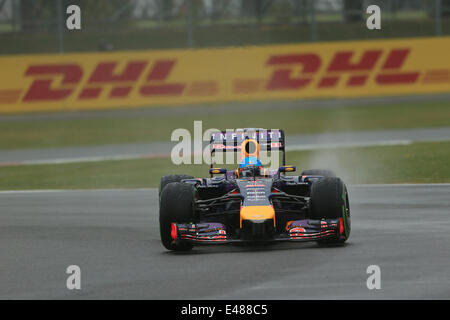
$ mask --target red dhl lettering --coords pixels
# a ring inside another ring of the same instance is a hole
[[[266,90],[295,90],[303,88],[311,84],[315,76],[321,68],[322,62],[320,56],[314,53],[306,53],[304,54],[276,55],[269,58],[267,64],[270,67],[274,66],[278,68],[273,71],[271,76],[266,85]],[[336,87],[343,74],[350,74],[346,86],[352,87],[365,85],[370,75],[380,60],[383,52],[382,50],[368,50],[359,55],[352,51],[342,51],[336,52],[326,68],[326,75],[319,79],[317,86],[320,89],[332,88]],[[403,48],[390,50],[379,73],[375,75],[376,83],[380,85],[407,84],[416,82],[420,73],[416,71],[412,72],[401,72],[404,63],[411,50]],[[296,77],[292,75],[296,69],[298,73]],[[301,69],[297,70],[299,66]]]
[[[83,72],[80,66],[75,64],[67,64],[63,65],[46,65],[30,66],[24,75],[29,76],[39,76],[48,75],[52,76],[59,75],[63,76],[61,83],[62,87],[58,89],[52,88],[51,87],[53,81],[52,78],[48,79],[35,79],[28,90],[22,101],[48,100],[61,100],[67,98],[73,91],[73,85],[76,85],[82,79]],[[72,88],[65,88],[71,86]]]
[[[33,55],[0,57],[1,72],[0,81],[0,113],[90,109],[123,108],[145,106],[189,104],[217,102],[274,100],[283,99],[360,97],[420,93],[426,94],[448,92],[450,81],[450,65],[445,53],[450,50],[449,37],[434,38],[406,39],[321,43],[317,44],[288,44],[243,48],[155,51],[69,54],[65,55]]]
[[[63,100],[73,93],[82,79],[83,75],[83,71],[80,65],[74,64],[63,64],[59,65],[33,65],[29,67],[25,73],[26,76],[38,76],[39,78],[33,81],[24,97],[23,101],[58,100]],[[132,61],[127,63],[122,72],[117,72],[118,66],[118,62],[102,62],[97,65],[92,73],[89,77],[86,86],[82,88],[78,96],[80,100],[94,99],[98,98],[107,85],[114,85],[109,93],[109,97],[114,98],[123,98],[128,96],[133,88],[133,85],[140,79],[142,74],[148,63],[145,61]],[[157,60],[153,65],[147,75],[145,84],[138,90],[142,96],[172,95],[181,95],[186,87],[185,83],[164,83],[169,76],[176,62],[175,60]],[[57,76],[63,77],[59,89],[54,83]]]
[[[23,102],[65,100],[77,91],[77,100],[89,100],[98,99],[104,90],[109,90],[107,93],[110,99],[127,98],[133,90],[142,97],[165,96],[176,97],[184,94],[192,96],[216,95],[219,90],[216,80],[194,80],[190,83],[175,81],[169,82],[169,78],[177,64],[175,59],[160,59],[153,62],[140,60],[130,61],[123,65],[116,61],[103,61],[98,63],[90,73],[79,65],[74,63],[35,65],[29,66],[25,73],[25,77],[35,77],[23,97]],[[366,50],[361,52],[349,51],[337,51],[329,61],[324,61],[320,54],[311,52],[280,55],[273,55],[268,58],[265,67],[274,69],[271,74],[265,81],[265,86],[256,85],[239,91],[235,86],[235,93],[246,94],[262,90],[270,91],[287,90],[299,90],[313,85],[320,90],[324,90],[336,87],[345,75],[347,80],[344,86],[351,87],[360,87],[366,85],[369,78],[373,77],[375,83],[380,86],[400,84],[410,84],[415,83],[420,75],[420,71],[402,71],[403,66],[410,53],[410,49],[406,48],[390,49],[383,58],[383,50]],[[235,79],[235,83],[247,83],[246,79]],[[144,77],[143,84],[136,88],[136,83]],[[79,88],[85,74],[87,76],[84,86]],[[262,83],[260,79],[249,79],[256,83]],[[322,76],[318,75],[322,69]]]
[[[78,97],[81,99],[95,99],[101,94],[104,84],[134,82],[138,80],[147,64],[147,61],[134,61],[128,63],[122,73],[116,74],[114,72],[117,67],[117,62],[99,63],[88,80],[89,87],[83,89]],[[130,85],[125,85],[123,86],[119,86],[113,87],[110,93],[110,97],[118,98],[121,97],[126,97],[131,92],[132,86]]]

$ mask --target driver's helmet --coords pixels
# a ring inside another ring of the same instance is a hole
[[[260,160],[256,157],[252,156],[250,156],[242,159],[239,165],[238,172],[239,170],[239,176],[241,177],[245,177],[260,176],[261,174],[262,164]]]
[[[262,163],[261,162],[257,157],[253,156],[247,156],[249,157],[244,157],[241,161],[239,165],[239,168],[244,168],[249,166],[253,166],[262,167]]]

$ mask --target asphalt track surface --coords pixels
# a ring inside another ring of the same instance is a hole
[[[190,253],[167,252],[159,242],[157,191],[152,189],[79,191],[0,192],[0,299],[450,299],[450,196],[450,184],[430,185],[351,186],[349,190],[352,221],[352,233],[347,245],[336,247],[321,247],[313,243],[285,243],[268,246],[209,246],[197,247]],[[67,290],[66,285],[66,267],[77,264],[81,269],[81,290]],[[381,290],[369,290],[365,284],[369,276],[366,272],[369,265],[378,265],[381,270]]]

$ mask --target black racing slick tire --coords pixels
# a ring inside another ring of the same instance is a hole
[[[193,223],[194,219],[194,207],[196,195],[196,190],[194,186],[190,184],[179,182],[172,182],[165,186],[161,193],[160,202],[160,213],[159,217],[160,227],[160,233],[162,244],[166,249],[176,251],[187,251],[192,249],[193,245],[188,243],[182,243],[175,242],[171,235],[172,227],[172,223]]]
[[[320,243],[344,243],[349,237],[351,228],[350,211],[347,188],[342,180],[337,177],[325,177],[313,183],[311,187],[310,204],[310,217],[317,220],[326,219],[333,219],[342,218],[342,222],[343,228],[342,233],[339,237],[326,239],[318,241]]]
[[[174,182],[180,182],[184,179],[191,179],[195,178],[193,176],[185,175],[166,175],[168,176],[164,176],[160,179],[159,192],[159,196],[160,196],[162,191],[167,184]]]
[[[336,175],[333,171],[325,169],[307,169],[309,170],[304,170],[301,174],[302,176],[306,175],[315,176],[334,177],[336,177]]]

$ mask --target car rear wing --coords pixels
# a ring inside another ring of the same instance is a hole
[[[211,157],[212,159],[213,154],[218,151],[223,152],[240,152],[242,143],[248,139],[253,139],[257,141],[261,150],[270,151],[278,151],[282,152],[282,157],[283,165],[285,165],[285,138],[284,131],[279,129],[253,129],[249,128],[247,129],[241,129],[221,131],[216,131],[211,133],[210,143]]]

